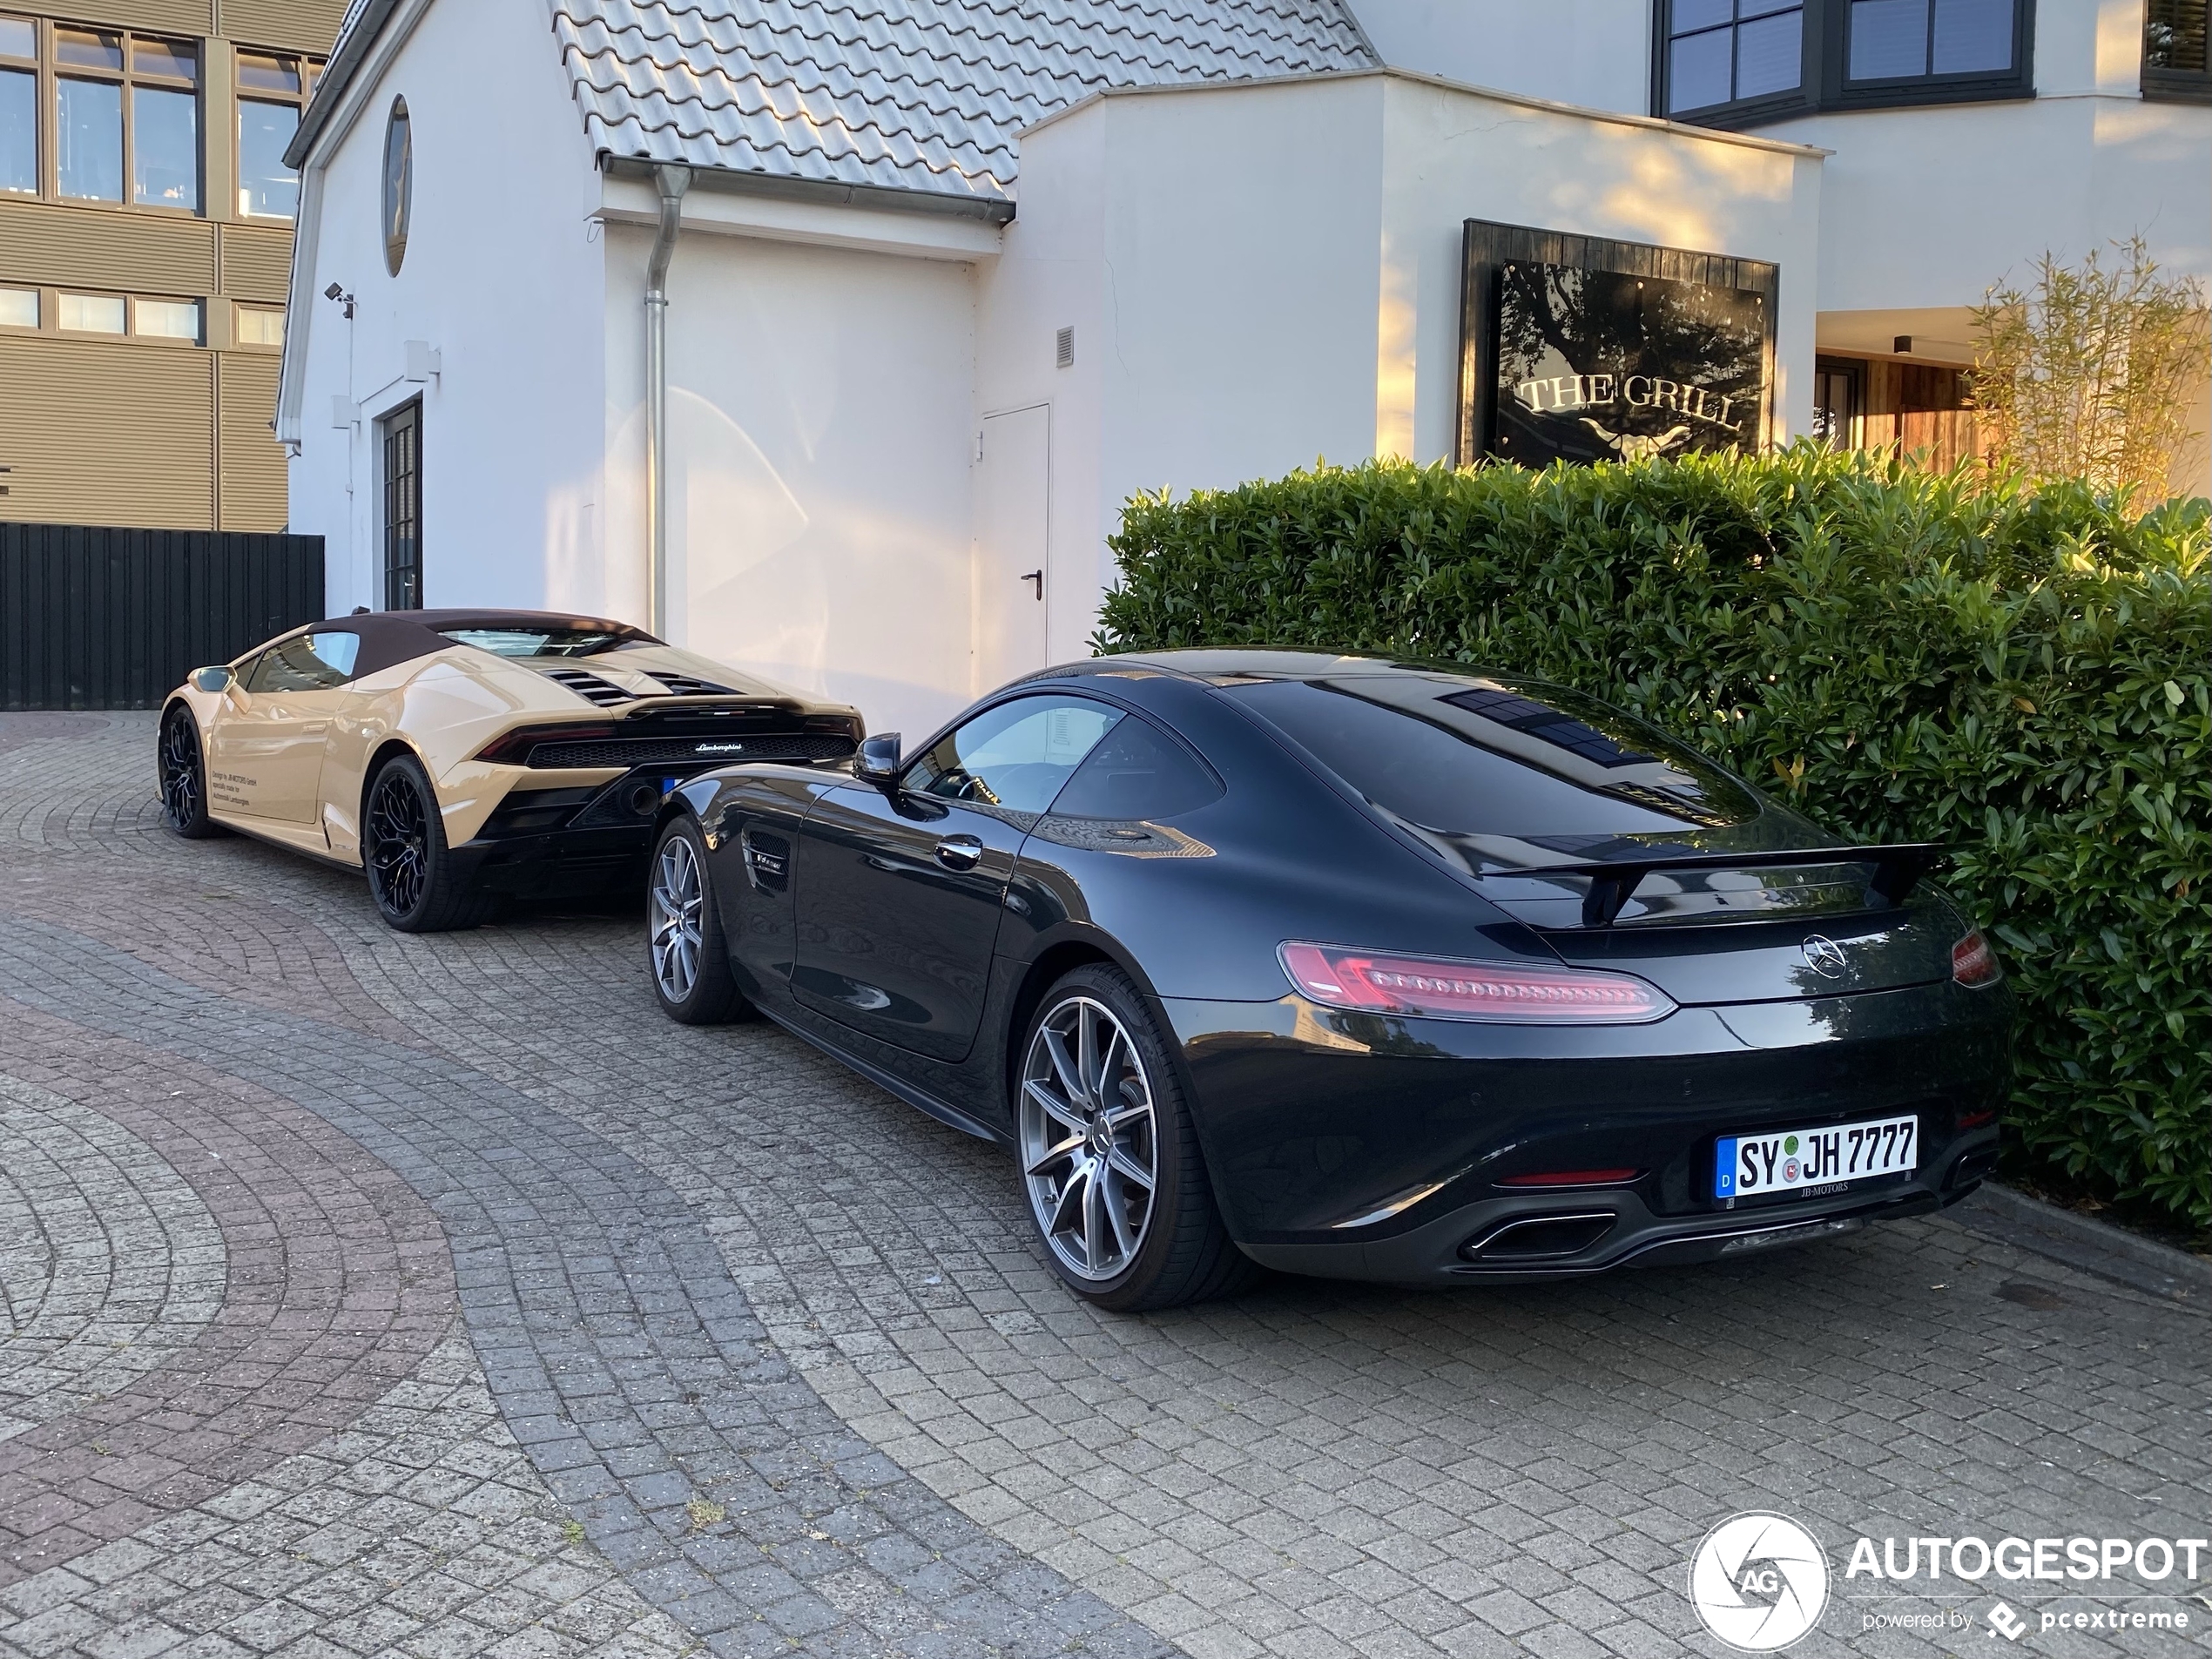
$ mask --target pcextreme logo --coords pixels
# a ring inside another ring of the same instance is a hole
[[[1823,1548],[1804,1527],[1785,1517],[1764,1511],[1735,1515],[1717,1525],[1703,1538],[1692,1560],[1689,1588],[1690,1600],[1709,1632],[1728,1646],[1746,1652],[1775,1652],[1800,1640],[1817,1624],[1829,1596],[1829,1569]]]

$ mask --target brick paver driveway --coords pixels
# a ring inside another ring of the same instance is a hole
[[[1889,1586],[1843,1572],[1854,1538],[2204,1535],[2208,1500],[2206,1318],[1934,1219],[1736,1264],[1544,1289],[1440,1295],[1282,1280],[1234,1303],[1136,1319],[1097,1314],[1065,1296],[1030,1243],[1002,1157],[901,1106],[770,1027],[678,1029],[655,1010],[632,918],[550,916],[423,940],[388,933],[353,880],[238,840],[185,846],[159,832],[152,795],[152,716],[0,716],[0,1654],[523,1656],[604,1653],[1384,1655],[1716,1653],[1683,1588],[1696,1541],[1732,1512],[1768,1508],[1800,1520],[1829,1546],[1833,1599],[1801,1653],[1995,1653],[1982,1619],[2000,1594],[2030,1620],[2026,1649],[2094,1654],[2202,1651],[2209,1581],[2044,1582]],[[2187,1634],[2044,1632],[2043,1612],[2094,1607],[2193,1611]],[[1868,1615],[1958,1610],[1973,1624],[1951,1634],[1868,1628]]]

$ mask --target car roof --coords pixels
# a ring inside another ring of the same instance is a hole
[[[546,628],[608,633],[628,643],[654,644],[664,643],[646,631],[617,621],[571,614],[519,610],[476,610],[448,608],[410,610],[366,611],[328,618],[312,625],[308,631],[354,633],[362,641],[352,671],[358,678],[452,647],[456,642],[447,637],[448,631]]]
[[[1338,653],[1268,648],[1194,648],[1141,651],[1096,658],[1083,665],[1096,672],[1109,673],[1121,667],[1143,666],[1171,671],[1201,680],[1331,678],[1446,673],[1483,678],[1487,671],[1474,664],[1426,661],[1376,653]]]

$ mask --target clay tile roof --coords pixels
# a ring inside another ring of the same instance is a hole
[[[1113,88],[1268,78],[1372,67],[1376,60],[1341,0],[551,0],[553,29],[591,143],[611,157],[995,202],[1011,196],[1018,130],[1092,93]]]

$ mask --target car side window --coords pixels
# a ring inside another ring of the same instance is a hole
[[[342,685],[350,678],[361,643],[358,634],[334,631],[303,634],[280,642],[263,653],[253,668],[245,687],[251,693],[327,689]]]
[[[1223,786],[1204,762],[1180,743],[1141,718],[1130,717],[1120,720],[1089,752],[1052,805],[1054,816],[1123,820],[1165,819],[1211,803],[1224,794]]]
[[[909,792],[1033,815],[1045,813],[1085,759],[1123,717],[1117,710],[1089,700],[1062,696],[1035,696],[996,705],[949,732],[908,768],[903,782]]]

